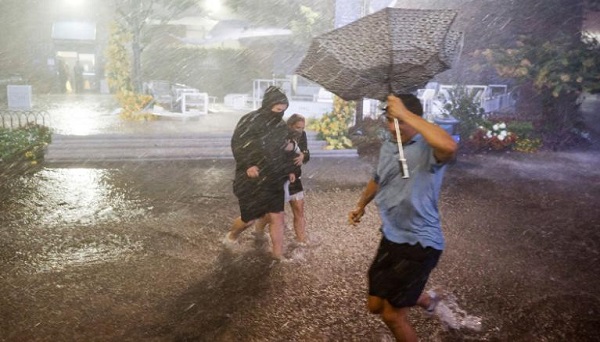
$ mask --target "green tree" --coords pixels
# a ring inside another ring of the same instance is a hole
[[[469,91],[469,89],[461,85],[459,85],[449,90],[449,100],[443,109],[444,113],[452,116],[460,121],[458,128],[461,142],[465,142],[468,141],[471,135],[484,121],[484,110],[480,105],[476,98],[477,93],[474,91]]]
[[[331,0],[290,0],[286,1],[274,0],[250,1],[244,0],[227,0],[226,4],[234,11],[254,25],[287,28],[291,29],[298,37],[306,42],[308,38],[330,30],[333,26],[333,14],[335,1]]]
[[[578,109],[580,96],[584,93],[600,93],[600,43],[594,39],[575,40],[569,35],[559,35],[552,39],[546,39],[524,36],[516,42],[515,48],[502,48],[488,49],[480,53],[495,67],[498,74],[503,77],[515,79],[521,84],[531,85],[535,91],[541,103],[540,118],[543,123],[542,130],[545,145],[557,149],[575,142],[583,129],[581,114]]]
[[[130,43],[132,58],[131,69],[131,78],[133,90],[138,93],[142,91],[142,53],[146,46],[150,38],[148,34],[148,22],[152,20],[158,20],[162,22],[166,22],[198,3],[196,0],[114,0],[115,7],[119,24],[124,30],[130,34]]]
[[[333,28],[333,22],[334,0],[290,0],[286,1],[274,0],[253,1],[239,0],[226,0],[227,5],[237,14],[248,21],[251,25],[284,28],[290,29],[292,33],[288,40],[280,40],[268,50],[278,52],[278,56],[285,60],[287,65],[292,66],[299,63],[308,47],[313,37],[325,32]],[[247,47],[259,54],[265,50],[264,44],[256,43]],[[276,54],[270,53],[271,58]]]

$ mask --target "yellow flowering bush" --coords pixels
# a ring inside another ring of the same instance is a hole
[[[142,113],[141,110],[152,101],[153,97],[149,95],[142,94],[138,94],[132,91],[122,91],[117,93],[117,98],[122,107],[120,115],[123,119],[130,120],[151,120],[156,117],[150,113]]]
[[[7,165],[16,162],[26,162],[31,165],[37,165],[39,160],[43,160],[45,150],[51,140],[51,132],[48,127],[36,124],[28,124],[27,126],[12,130],[4,128],[0,128],[0,166]]]
[[[106,67],[109,86],[115,93],[118,101],[122,109],[120,113],[121,118],[128,120],[151,120],[157,118],[149,113],[142,113],[141,110],[152,100],[152,96],[144,94],[139,94],[133,91],[133,87],[131,81],[131,58],[126,47],[127,43],[131,40],[131,35],[121,26],[115,23],[111,28],[111,34],[107,51],[107,60],[108,62]]]
[[[345,149],[353,147],[352,142],[348,136],[348,130],[353,120],[355,112],[355,103],[342,100],[342,99],[334,95],[333,112],[325,113],[320,119],[312,121],[309,125],[308,128],[317,132],[318,134],[318,138],[326,141],[327,143],[326,149]]]
[[[542,143],[541,139],[537,138],[525,138],[523,139],[518,139],[515,143],[513,147],[513,150],[520,152],[528,153],[532,153],[536,152],[542,147]]]

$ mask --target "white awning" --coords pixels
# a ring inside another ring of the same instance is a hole
[[[52,38],[60,40],[83,40],[92,41],[96,39],[96,24],[91,22],[70,22],[65,21],[61,22],[57,22],[53,23],[52,32]]]

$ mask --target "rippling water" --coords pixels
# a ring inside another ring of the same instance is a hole
[[[247,111],[236,111],[217,106],[207,115],[186,119],[162,117],[156,117],[148,121],[127,121],[120,118],[118,112],[120,106],[112,95],[87,94],[83,95],[71,94],[50,95],[36,96],[33,108],[43,109],[48,112],[50,126],[56,134],[71,135],[118,134],[136,134],[143,135],[193,133],[216,132],[232,132],[238,120]]]
[[[43,169],[34,174],[15,176],[5,176],[0,187],[0,195],[2,199],[0,217],[3,224],[3,229],[0,234],[6,247],[3,251],[3,257],[14,260],[13,266],[31,272],[59,270],[69,266],[74,266],[117,259],[142,249],[142,244],[126,234],[111,232],[110,227],[136,220],[148,214],[152,207],[143,201],[136,192],[121,185],[124,183],[118,171],[111,169],[64,168],[60,169]],[[97,232],[96,226],[106,226],[105,232]]]
[[[119,107],[113,96],[107,95],[78,95],[71,94],[67,95],[51,95],[41,96],[36,98],[35,107],[40,108],[46,108],[50,117],[50,125],[53,129],[55,133],[73,135],[87,135],[113,132],[119,130],[122,125],[122,123],[115,111]]]

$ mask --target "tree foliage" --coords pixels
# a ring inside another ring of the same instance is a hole
[[[140,110],[152,100],[151,96],[140,94],[134,91],[131,76],[131,58],[126,46],[131,41],[131,34],[124,29],[120,24],[116,23],[112,26],[107,51],[107,62],[106,69],[108,82],[110,87],[116,95],[116,97],[120,104],[122,109],[120,114],[122,118],[130,120],[134,119],[150,119],[149,115],[140,114]]]
[[[583,92],[596,93],[600,92],[600,45],[598,41],[592,38],[574,42],[570,37],[560,36],[550,40],[540,40],[524,36],[516,44],[516,48],[500,49],[486,49],[480,53],[493,65],[500,76],[514,79],[522,83],[532,81],[536,89],[549,92],[554,98],[566,93],[574,93],[578,94]]]
[[[516,43],[514,48],[495,48],[477,52],[487,60],[496,70],[499,75],[506,78],[511,78],[522,84],[531,84],[542,102],[540,117],[543,121],[542,130],[544,134],[545,145],[557,148],[566,146],[577,141],[583,130],[581,115],[578,109],[579,104],[578,100],[583,93],[600,93],[600,45],[596,39],[579,40],[567,35],[559,35],[551,39],[542,39],[534,37],[522,36]]]
[[[147,24],[153,19],[162,22],[166,22],[184,11],[197,4],[196,0],[115,0],[115,7],[119,24],[131,37],[130,43],[132,63],[131,64],[131,77],[133,90],[139,93],[142,89],[142,53],[146,46],[149,40]]]
[[[287,1],[275,0],[249,1],[245,0],[227,0],[226,3],[234,11],[254,25],[287,28],[293,31],[295,45],[303,46],[307,45],[313,37],[329,30],[333,27],[333,19],[334,1],[328,0],[289,0]]]
[[[318,137],[326,141],[327,143],[326,149],[342,149],[351,148],[353,145],[351,139],[348,137],[349,133],[349,128],[352,123],[356,109],[356,105],[354,101],[345,101],[338,96],[334,96],[333,111],[329,113],[325,113],[322,117],[309,124],[309,128],[318,132]]]

